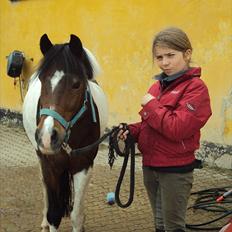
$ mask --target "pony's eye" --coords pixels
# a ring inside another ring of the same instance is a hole
[[[76,82],[72,85],[72,89],[78,89],[80,86],[80,82],[78,81]]]

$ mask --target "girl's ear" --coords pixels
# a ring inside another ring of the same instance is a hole
[[[184,59],[188,62],[190,62],[192,54],[192,50],[191,49],[187,49],[184,53]]]

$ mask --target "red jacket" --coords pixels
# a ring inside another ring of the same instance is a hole
[[[187,165],[193,162],[195,158],[194,151],[199,148],[200,130],[205,124],[211,115],[210,101],[207,87],[200,78],[201,72],[201,68],[191,68],[185,73],[170,84],[167,88],[162,91],[160,81],[158,81],[152,85],[148,92],[156,98],[146,104],[139,113],[141,116],[141,122],[129,125],[129,129],[132,135],[138,143],[138,148],[141,152],[143,156],[143,166],[166,167]]]

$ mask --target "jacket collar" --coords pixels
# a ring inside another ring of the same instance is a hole
[[[201,68],[199,67],[193,67],[183,71],[177,73],[170,76],[168,76],[164,73],[163,72],[159,74],[154,76],[154,79],[158,80],[162,82],[171,82],[179,78],[180,77],[190,78],[195,77],[200,77],[201,75]]]

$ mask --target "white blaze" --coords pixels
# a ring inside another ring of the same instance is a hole
[[[41,131],[42,135],[41,140],[42,138],[42,142],[45,148],[49,148],[50,150],[51,146],[50,147],[51,143],[51,137],[54,125],[54,119],[50,116],[48,116],[44,121],[44,123]]]
[[[51,83],[52,93],[56,87],[57,86],[59,82],[62,78],[64,76],[64,72],[62,71],[56,71],[51,79]]]

